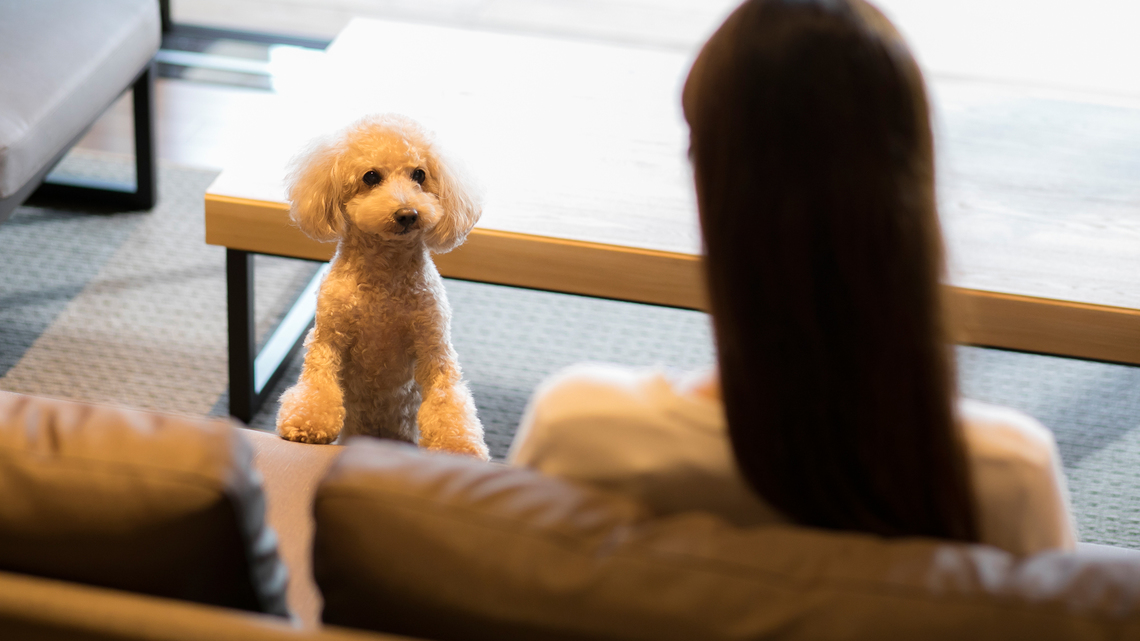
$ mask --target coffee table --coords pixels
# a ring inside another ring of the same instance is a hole
[[[252,314],[252,253],[327,261],[335,247],[310,240],[289,223],[283,185],[287,160],[313,136],[329,133],[364,114],[391,111],[408,114],[424,124],[484,182],[486,194],[484,216],[463,247],[435,258],[441,274],[448,277],[693,309],[705,308],[700,271],[700,243],[687,159],[687,133],[679,109],[679,91],[690,62],[689,54],[576,41],[360,19],[351,22],[317,63],[279,72],[278,109],[250,116],[248,154],[236,158],[206,192],[206,242],[226,247],[229,295],[231,414],[249,421],[312,321],[319,273],[258,355],[254,353]],[[1140,363],[1140,289],[1131,282],[1140,271],[1140,195],[1129,176],[1140,175],[1140,109],[1135,105],[962,80],[932,81],[938,116],[943,216],[951,264],[950,286],[958,311],[955,322],[960,342],[1118,362]]]

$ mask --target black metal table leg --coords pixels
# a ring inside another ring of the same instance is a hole
[[[256,351],[254,322],[255,318],[253,253],[227,248],[227,290],[230,392],[230,415],[248,423],[260,408],[292,358],[299,351],[307,331],[314,323],[317,294],[321,281],[328,270],[328,264],[319,269],[264,344],[260,352]]]
[[[230,415],[248,423],[256,410],[256,391],[254,387],[254,311],[253,256],[249,252],[227,248],[226,255],[230,399]]]

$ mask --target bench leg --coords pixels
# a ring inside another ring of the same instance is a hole
[[[299,351],[308,330],[314,323],[317,293],[321,281],[328,270],[327,264],[316,273],[265,343],[260,352],[256,351],[254,320],[254,276],[253,253],[227,248],[226,258],[230,393],[230,415],[248,423],[261,407],[294,355]]]
[[[141,210],[150,209],[155,205],[157,193],[156,184],[157,180],[155,142],[154,105],[154,63],[146,67],[132,85],[133,111],[136,164],[136,180],[134,185],[125,185],[103,181],[89,180],[72,180],[67,183],[45,182],[30,196],[37,203],[52,202],[64,202],[117,210]]]
[[[154,87],[156,71],[152,62],[132,87],[133,109],[133,118],[136,160],[136,177],[135,204],[142,209],[152,209],[157,200],[157,167]]]

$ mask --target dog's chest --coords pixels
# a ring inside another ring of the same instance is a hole
[[[419,315],[415,298],[398,289],[393,291],[385,288],[362,286],[358,291],[352,322],[354,351],[360,357],[382,360],[410,357],[414,350],[414,326]]]

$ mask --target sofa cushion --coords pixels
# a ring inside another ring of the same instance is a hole
[[[285,594],[286,573],[277,556],[275,535],[265,524],[265,502],[257,475],[251,470],[251,448],[227,420],[202,420],[38,398],[0,391],[0,555],[0,570],[22,573],[205,603],[286,615]]]
[[[418,450],[404,445],[359,438],[351,441],[316,493],[314,571],[325,600],[324,622],[443,639],[964,639],[1069,639],[1140,638],[1140,559],[1124,551],[1045,553],[1021,561],[995,548],[913,539],[886,540],[871,536],[778,525],[742,529],[698,512],[657,519],[628,498],[519,469]]]
[[[137,77],[158,50],[160,35],[158,4],[155,0],[37,0],[33,2],[0,2],[0,115],[0,200],[13,195],[94,121]]]

